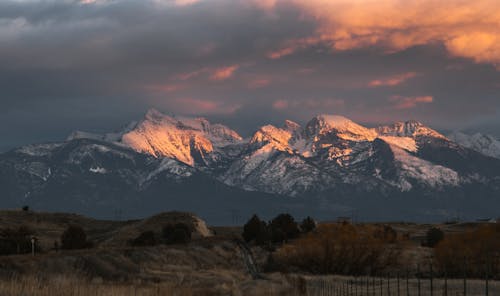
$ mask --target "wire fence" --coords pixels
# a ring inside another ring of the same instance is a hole
[[[470,279],[466,278],[462,279],[435,278],[431,277],[423,278],[418,277],[400,276],[396,275],[395,277],[349,277],[333,276],[309,277],[305,279],[305,283],[302,289],[304,295],[335,296],[435,296],[479,296],[500,295],[500,281],[488,279]]]

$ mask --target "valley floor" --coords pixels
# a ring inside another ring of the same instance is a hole
[[[463,295],[463,280],[459,278],[454,279],[432,278],[432,294],[430,278],[424,275],[418,280],[412,271],[407,283],[405,274],[399,274],[399,285],[395,272],[383,278],[373,277],[325,276],[308,274],[294,269],[286,272],[263,272],[270,253],[267,249],[252,245],[249,250],[241,241],[242,227],[210,227],[214,235],[205,237],[199,233],[195,234],[192,241],[186,244],[162,245],[136,247],[128,245],[128,239],[135,237],[140,230],[158,229],[170,219],[188,221],[189,216],[179,213],[168,213],[141,220],[115,222],[95,220],[76,215],[40,213],[17,211],[2,211],[0,215],[0,230],[22,224],[34,230],[43,250],[33,256],[29,254],[0,256],[0,296],[38,295],[43,296],[77,296],[180,295],[333,295],[338,296],[357,295]],[[392,227],[399,233],[408,234],[407,250],[400,255],[418,262],[428,255],[430,249],[421,247],[420,243],[430,225],[393,223]],[[56,250],[51,247],[68,224],[85,225],[88,236],[96,244],[92,248],[80,250]],[[467,279],[467,295],[485,295],[487,285],[489,295],[500,295],[500,282],[490,277],[488,283],[483,279]],[[440,225],[448,233],[459,233],[477,226],[473,224]],[[202,233],[207,234],[201,226]]]

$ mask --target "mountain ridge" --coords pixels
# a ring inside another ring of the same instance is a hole
[[[312,205],[330,209],[334,204],[338,209],[363,208],[375,200],[392,199],[397,196],[415,199],[407,203],[422,203],[421,214],[432,209],[431,205],[439,200],[453,200],[449,193],[464,197],[461,203],[470,205],[463,211],[471,211],[474,200],[473,192],[483,192],[489,203],[500,204],[493,196],[500,192],[500,160],[461,145],[419,122],[408,121],[369,129],[342,116],[318,115],[302,126],[290,120],[285,121],[281,127],[266,125],[259,128],[250,138],[244,139],[235,131],[224,125],[211,123],[204,118],[172,117],[151,109],[142,120],[128,125],[120,132],[102,135],[80,132],[72,133],[65,142],[24,146],[0,155],[0,185],[8,191],[4,203],[13,204],[31,201],[39,206],[56,200],[70,208],[72,204],[92,212],[92,206],[110,206],[120,204],[131,209],[150,209],[157,205],[186,207],[190,205],[196,208],[206,202],[227,203],[234,207],[244,204],[253,209],[275,209],[292,207],[314,211],[324,211]],[[230,192],[238,192],[239,196],[252,197],[248,200],[229,196]],[[219,196],[203,196],[208,192]],[[221,211],[212,209],[211,214]],[[108,210],[98,209],[102,214]]]

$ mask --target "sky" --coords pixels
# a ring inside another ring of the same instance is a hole
[[[1,0],[0,8],[0,151],[30,143],[63,140],[73,130],[101,132],[115,130],[140,117],[151,107],[168,114],[200,116],[229,125],[246,136],[263,124],[280,124],[287,118],[303,124],[318,113],[339,114],[368,126],[413,119],[443,131],[460,130],[489,133],[500,137],[500,3],[496,0],[450,0],[446,1],[422,0],[88,0]]]

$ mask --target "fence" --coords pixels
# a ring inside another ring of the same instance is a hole
[[[487,257],[474,259],[466,258],[460,259],[459,262],[448,262],[436,264],[433,257],[428,257],[417,265],[403,271],[399,270],[385,275],[351,277],[345,276],[312,276],[304,277],[301,284],[302,294],[307,295],[332,296],[438,296],[493,296],[500,295],[500,280],[499,257],[497,252],[493,255],[489,253]]]
[[[304,295],[333,296],[435,296],[491,296],[500,295],[500,281],[485,279],[461,279],[410,277],[408,275],[400,276],[396,275],[395,277],[354,277],[332,276],[323,276],[305,277],[305,286],[302,290]]]

